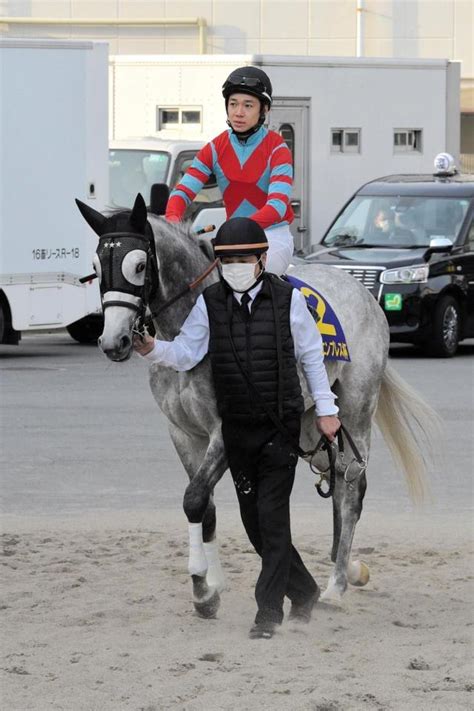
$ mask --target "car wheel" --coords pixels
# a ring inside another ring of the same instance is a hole
[[[430,354],[440,357],[453,357],[457,351],[460,334],[461,324],[461,317],[459,304],[455,298],[451,296],[444,296],[438,302],[434,310],[432,340],[428,345]]]
[[[67,326],[67,330],[70,336],[79,343],[86,344],[97,344],[97,340],[101,336],[103,329],[103,320],[102,316],[90,315],[79,320]]]

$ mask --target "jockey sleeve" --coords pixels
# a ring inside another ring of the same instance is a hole
[[[291,191],[293,174],[291,154],[280,135],[263,126],[244,143],[240,143],[236,135],[230,130],[225,131],[203,147],[195,157],[190,167],[171,193],[167,206],[166,217],[169,221],[178,221],[182,219],[186,208],[209,179],[210,175],[214,173],[224,201],[227,219],[244,216],[254,219],[263,229],[290,224],[294,216],[289,201]]]

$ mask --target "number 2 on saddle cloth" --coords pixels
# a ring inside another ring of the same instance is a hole
[[[324,356],[325,360],[334,360],[351,361],[344,332],[336,314],[329,303],[320,293],[307,283],[293,276],[286,275],[285,278],[292,286],[300,291],[305,297],[308,308],[314,319],[322,337],[323,343]]]

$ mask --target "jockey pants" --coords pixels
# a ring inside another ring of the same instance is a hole
[[[318,589],[316,583],[304,564],[291,539],[289,502],[294,480],[297,456],[292,447],[271,422],[244,426],[224,421],[222,427],[224,443],[239,502],[241,518],[250,541],[261,558],[261,571],[256,584],[255,595],[258,609],[255,622],[270,622],[281,624],[283,617],[283,605],[285,594],[293,603],[302,604]],[[293,418],[284,422],[295,439],[299,438],[300,418]]]
[[[292,257],[294,249],[294,240],[288,225],[281,225],[281,226],[268,229],[265,230],[269,245],[267,256],[266,271],[273,273],[280,276],[286,273]]]

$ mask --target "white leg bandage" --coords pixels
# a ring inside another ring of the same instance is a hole
[[[206,578],[207,584],[211,587],[215,588],[218,592],[222,592],[225,586],[225,578],[220,561],[217,541],[215,538],[213,541],[203,544],[204,550],[208,565],[208,569]]]
[[[207,560],[204,549],[202,529],[202,523],[189,523],[189,550],[188,571],[190,575],[197,575],[203,577],[205,576],[208,568]]]

